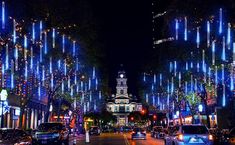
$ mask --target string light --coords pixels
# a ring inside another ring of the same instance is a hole
[[[2,1],[2,29],[5,29],[5,3],[6,2]]]

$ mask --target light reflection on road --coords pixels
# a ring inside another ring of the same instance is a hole
[[[163,139],[156,139],[151,137],[150,134],[147,134],[147,139],[145,140],[132,140],[131,138],[131,134],[126,134],[126,135],[128,142],[126,145],[164,145],[164,143]]]

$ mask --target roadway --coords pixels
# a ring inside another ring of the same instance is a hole
[[[90,141],[89,145],[164,145],[164,144],[163,140],[157,139],[150,137],[150,134],[147,134],[147,139],[145,140],[131,140],[131,134],[127,133],[103,133],[99,136],[90,136]],[[70,137],[70,145],[73,145],[75,140],[76,140],[76,145],[87,145],[85,142],[85,136],[81,136],[77,137]]]

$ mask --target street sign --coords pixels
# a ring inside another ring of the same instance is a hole
[[[215,116],[213,112],[212,115],[211,119],[214,121],[215,120]]]
[[[3,114],[4,114],[9,111],[10,107],[8,106],[8,102],[7,101],[1,102],[0,106],[2,106],[2,102],[3,103],[3,107],[4,108],[0,107],[0,115],[2,115],[2,108],[3,110]]]
[[[7,91],[3,89],[0,94],[0,100],[2,101],[6,101],[8,95]]]

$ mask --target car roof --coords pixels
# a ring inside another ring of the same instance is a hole
[[[144,128],[138,127],[134,127],[134,129],[142,129]]]
[[[90,126],[93,127],[99,127],[97,126]]]
[[[4,131],[7,130],[21,130],[23,129],[13,128],[0,128],[0,130]]]
[[[63,126],[63,123],[59,122],[46,122],[44,123],[40,123],[43,124],[62,124]]]
[[[205,125],[199,124],[186,124],[181,126],[204,126],[207,127]]]
[[[155,126],[152,128],[159,128],[159,127],[163,128],[163,126]]]

